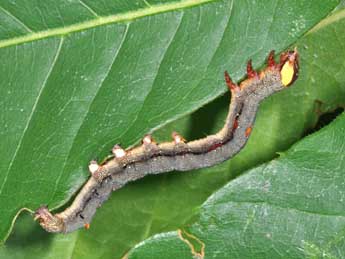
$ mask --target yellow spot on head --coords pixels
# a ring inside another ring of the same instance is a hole
[[[284,86],[288,86],[290,85],[297,79],[298,75],[299,66],[297,49],[295,47],[294,51],[289,51],[281,54],[280,58],[280,62],[279,66],[280,66],[281,81]]]
[[[289,61],[286,61],[282,68],[280,72],[281,74],[281,81],[284,86],[288,86],[293,81],[295,73],[295,70],[294,63],[288,60]]]

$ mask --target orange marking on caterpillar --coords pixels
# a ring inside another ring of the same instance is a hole
[[[87,224],[84,224],[84,228],[87,230],[90,228],[90,224],[89,223],[85,223]]]
[[[269,68],[275,68],[276,64],[275,59],[274,61],[274,56],[275,52],[273,49],[269,54],[267,59],[267,63]]]
[[[253,78],[258,77],[258,73],[253,69],[252,64],[252,60],[249,60],[247,64],[247,77],[249,78]]]
[[[234,84],[230,76],[226,70],[224,73],[225,80],[228,87],[230,91],[233,91],[239,88],[237,84],[236,86],[235,82]]]
[[[222,146],[222,143],[217,143],[215,144],[208,149],[208,151],[211,151],[217,149],[217,148]]]
[[[247,127],[249,128],[246,128],[245,132],[245,136],[248,137],[249,137],[250,133],[251,135],[252,127]]]
[[[234,120],[232,132],[234,132],[238,127],[238,119],[237,118]]]

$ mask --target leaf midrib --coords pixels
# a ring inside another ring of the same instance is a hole
[[[144,8],[120,14],[116,14],[108,16],[99,16],[94,19],[79,23],[63,27],[59,27],[57,28],[40,31],[22,36],[16,37],[10,39],[0,40],[0,48],[2,48],[42,39],[56,36],[60,36],[96,27],[114,23],[118,23],[133,20],[144,17],[161,13],[187,8],[203,4],[210,2],[214,2],[219,0],[186,0],[182,2],[169,3],[165,4],[151,5],[151,7]]]

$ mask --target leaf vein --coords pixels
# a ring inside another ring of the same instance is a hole
[[[128,21],[130,21],[148,16],[157,14],[191,7],[211,2],[220,1],[218,0],[185,0],[185,1],[163,4],[159,4],[150,7],[128,12],[127,13],[117,14],[106,16],[100,16],[97,18],[92,20],[88,20],[83,22],[74,24],[67,26],[54,28],[40,31],[21,36],[8,39],[0,40],[0,48],[2,48],[15,45],[38,40],[46,38],[60,35],[64,35],[84,30],[109,24],[118,23]]]
[[[71,152],[73,148],[75,141],[76,140],[80,130],[84,124],[85,120],[84,119],[82,123],[81,123],[77,132],[70,147],[68,155],[67,155],[62,168],[57,179],[55,183],[54,191],[52,193],[52,197],[49,203],[53,200],[55,195],[62,176],[62,175],[65,171],[66,165],[71,155]],[[98,89],[98,93],[100,88],[102,88],[103,84],[105,80],[108,76],[118,55],[127,36],[127,33],[129,29],[131,23],[127,23],[122,39],[115,54],[111,63],[103,79],[100,83],[100,87]],[[90,111],[92,104],[96,98],[97,94],[95,94],[89,105],[88,109],[85,114],[84,118],[87,116]]]
[[[256,200],[250,201],[245,201],[227,200],[229,201],[219,202],[215,202],[215,204],[208,204],[204,206],[204,208],[217,206],[219,205],[232,203],[241,204],[252,204],[267,205],[271,207],[285,210],[289,210],[307,214],[319,216],[332,217],[340,217],[345,219],[345,215],[332,213],[329,213],[314,211],[307,210],[300,208],[286,206],[282,206],[277,204],[271,203],[268,201],[254,201]]]
[[[179,29],[182,22],[184,16],[184,12],[183,11],[179,22],[176,28],[174,35],[173,35],[168,43],[166,48],[164,54],[163,54],[159,64],[158,65],[158,70],[156,74],[154,79],[153,79],[151,88],[147,94],[145,99],[149,96],[152,90],[154,84],[159,73],[159,69],[166,55],[166,54],[170,47],[174,39],[176,34]],[[145,105],[145,101],[144,101],[141,107],[137,113],[135,117],[132,121],[132,122],[123,132],[118,138],[119,139],[120,139],[125,135],[128,133],[128,132],[137,121]],[[104,146],[108,144],[109,143],[105,143]]]
[[[91,13],[96,17],[100,17],[99,16],[97,13],[98,12],[96,12],[88,5],[82,0],[79,0],[80,4],[84,7]]]
[[[10,162],[7,170],[5,174],[5,177],[0,189],[0,196],[6,183],[7,182],[9,173],[12,167],[19,150],[23,141],[24,137],[26,133],[35,111],[40,98],[51,74],[58,58],[61,52],[62,47],[64,39],[65,38],[61,37],[60,40],[56,53],[49,69],[47,75],[44,80],[41,88],[37,96],[28,119],[18,143],[14,153]]]
[[[196,88],[199,87],[200,84],[203,80],[203,78],[200,78],[199,82],[194,85],[196,86],[192,86],[188,92],[186,93],[185,94],[176,105],[171,107],[171,108],[161,112],[159,116],[161,116],[175,110],[183,104],[186,99],[190,99],[190,94],[193,93]],[[225,27],[224,28],[222,36],[218,43],[217,47],[216,47],[214,52],[205,70],[206,71],[209,69],[210,65],[212,62],[217,53],[217,49],[218,50],[221,43],[224,38],[224,35],[230,23],[230,19],[232,14],[233,8],[233,2],[232,0],[228,19],[228,21]],[[178,118],[175,117],[177,116],[173,117],[169,120],[168,119],[164,125]],[[195,107],[195,108],[189,111],[190,113],[197,109],[199,107]],[[218,96],[216,95],[212,98],[214,99]],[[152,116],[151,120],[156,118]]]
[[[3,12],[14,20],[26,30],[31,33],[33,32],[27,25],[14,15],[6,9],[4,7],[0,6],[0,8]]]

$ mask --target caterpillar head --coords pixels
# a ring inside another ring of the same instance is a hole
[[[280,59],[279,67],[280,71],[281,81],[282,84],[287,87],[291,85],[298,77],[299,66],[297,49],[296,48],[292,51],[288,51],[281,54]]]

